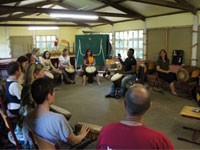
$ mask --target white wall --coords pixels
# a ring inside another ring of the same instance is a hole
[[[6,28],[4,27],[0,27],[0,58],[9,58],[11,57],[10,52],[9,43],[8,45],[9,40],[7,40],[6,36],[32,36],[34,35],[34,31],[31,31],[26,28],[28,27],[8,27],[8,35],[6,35]],[[59,30],[46,30],[40,31],[42,30],[35,31],[35,35],[58,35],[59,39],[60,40],[64,39],[70,42],[70,47],[73,47],[74,39],[77,29],[72,27],[60,27]]]
[[[6,32],[6,28],[4,27],[0,27],[0,58],[9,58],[10,56],[9,40],[8,37],[10,36],[7,36]]]
[[[40,31],[36,31],[35,34],[38,35],[58,35],[59,39],[65,39],[69,41],[70,43],[70,47],[72,47],[75,40],[75,35],[82,34],[84,34],[82,32],[83,30],[87,31],[102,32],[108,32],[117,31],[132,30],[143,29],[144,23],[144,22],[140,20],[136,20],[134,21],[130,21],[117,23],[112,26],[111,25],[107,25],[99,26],[91,28],[87,28],[67,27],[62,27],[58,30]],[[181,14],[171,15],[160,17],[148,18],[146,19],[147,25],[147,29],[154,28],[179,27],[177,26],[192,26],[193,22],[193,15],[190,13],[185,13]],[[10,54],[10,51],[6,33],[5,27],[0,27],[0,58],[10,57],[9,52]],[[34,32],[27,30],[27,27],[8,27],[8,30],[9,36],[32,36]],[[200,10],[198,13],[199,19],[200,21]]]

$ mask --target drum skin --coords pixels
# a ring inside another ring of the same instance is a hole
[[[69,73],[74,73],[75,71],[76,70],[72,67],[67,67],[69,68],[65,68],[66,72]]]
[[[95,72],[96,70],[97,69],[93,66],[90,66],[86,67],[86,72],[90,74]]]
[[[189,81],[190,80],[198,78],[198,77],[200,74],[200,69],[196,67],[188,66],[184,66],[184,67],[179,69],[177,72],[177,77],[178,81],[185,82]]]
[[[49,79],[54,79],[54,75],[50,72],[49,71],[45,71],[44,73],[46,77],[51,78]]]

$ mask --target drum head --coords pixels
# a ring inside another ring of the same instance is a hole
[[[50,72],[49,71],[45,71],[44,73],[46,77],[51,78],[49,79],[54,79],[54,75]]]
[[[118,70],[122,70],[122,64],[118,63],[120,64],[117,64],[117,68]]]
[[[55,73],[62,74],[62,71],[58,69],[56,69],[53,70]]]
[[[93,66],[90,66],[86,67],[86,72],[89,73],[94,73],[96,70],[97,69]]]
[[[186,69],[182,68],[179,70],[178,69],[177,76],[178,80],[182,82],[184,82],[188,81],[190,77],[188,71]]]
[[[115,81],[121,78],[122,78],[122,76],[124,75],[118,73],[114,74],[111,78],[111,81]]]
[[[74,73],[75,72],[74,68],[70,67],[69,68],[65,68],[65,70],[69,73]]]

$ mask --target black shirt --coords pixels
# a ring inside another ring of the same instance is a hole
[[[132,66],[136,66],[137,64],[136,60],[133,56],[132,58],[126,58],[124,64],[124,71],[128,71],[132,70]],[[133,74],[135,73],[134,71]]]

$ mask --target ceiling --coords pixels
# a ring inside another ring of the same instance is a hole
[[[32,25],[39,26],[49,26],[53,25],[64,26],[74,26],[90,27],[107,24],[111,24],[124,21],[133,20],[144,20],[147,18],[167,15],[172,14],[183,13],[188,12],[194,14],[196,14],[199,9],[200,11],[200,0],[0,0],[0,26],[27,26]],[[51,13],[61,13],[68,14],[66,13],[81,14],[94,14],[99,16],[99,19],[94,21],[88,20],[79,20],[63,18],[52,18],[48,15]]]

